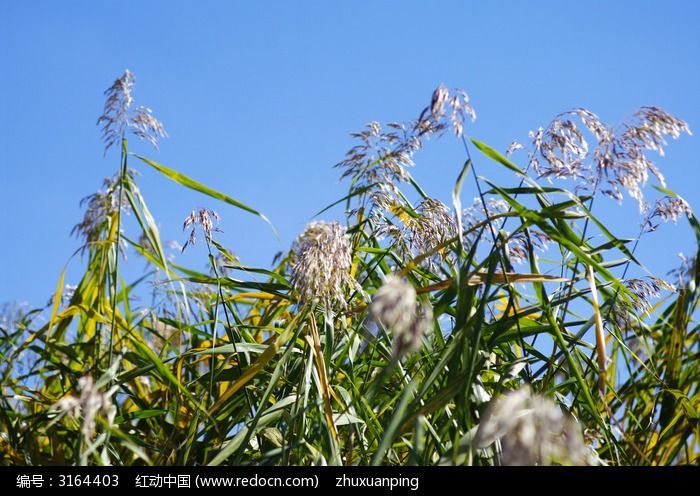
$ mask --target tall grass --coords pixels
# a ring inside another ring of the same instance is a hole
[[[106,147],[120,146],[116,175],[105,182],[105,189],[87,198],[85,217],[74,230],[81,237],[85,268],[79,283],[68,294],[62,274],[50,307],[5,315],[1,330],[0,453],[4,464],[232,464],[337,465],[662,464],[697,463],[700,455],[698,419],[700,408],[697,311],[700,270],[694,256],[667,282],[655,277],[627,278],[632,268],[644,266],[635,256],[636,247],[662,223],[686,217],[700,242],[700,226],[687,204],[669,189],[651,160],[665,145],[664,138],[689,131],[685,123],[654,107],[641,108],[633,120],[616,127],[603,125],[594,114],[581,108],[556,117],[548,127],[531,133],[528,155],[517,142],[504,154],[464,134],[475,114],[465,93],[440,86],[414,122],[382,126],[376,122],[354,135],[359,142],[337,166],[348,183],[344,222],[312,222],[276,264],[270,268],[246,267],[216,240],[218,215],[210,209],[194,210],[184,223],[190,234],[186,248],[203,238],[210,271],[196,270],[171,262],[131,167],[151,167],[166,179],[269,222],[261,212],[166,166],[128,150],[131,135],[156,144],[166,130],[147,108],[132,106],[133,75],[128,71],[109,88],[101,123]],[[464,146],[464,164],[455,164],[451,206],[427,195],[409,173],[417,153],[429,139],[454,135]],[[635,240],[616,237],[595,214],[601,194],[621,200],[626,194],[639,204],[642,229]],[[142,277],[125,281],[121,253],[128,248],[148,261]],[[513,176],[512,184],[498,184],[481,175],[488,167],[501,166]],[[121,219],[129,211],[139,228],[127,233]],[[153,304],[140,306],[138,296],[151,292]],[[472,205],[461,204],[468,189],[476,199]],[[651,176],[657,184],[653,192],[646,185]]]

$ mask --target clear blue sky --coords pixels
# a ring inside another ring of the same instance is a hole
[[[286,249],[316,211],[343,195],[347,187],[332,167],[353,143],[348,134],[369,122],[414,119],[439,83],[467,90],[479,118],[466,132],[502,150],[514,139],[525,140],[529,130],[545,124],[557,113],[576,106],[587,107],[608,122],[617,122],[642,105],[658,105],[688,122],[697,135],[669,144],[666,158],[658,161],[671,187],[700,209],[700,29],[700,2],[690,1],[453,1],[284,1],[252,2],[216,1],[69,1],[1,0],[0,31],[0,153],[3,239],[0,243],[0,301],[26,300],[43,305],[54,290],[59,272],[79,244],[68,232],[82,216],[79,200],[100,187],[102,179],[118,169],[116,151],[104,156],[96,122],[103,105],[102,91],[127,68],[136,74],[136,101],[152,108],[172,137],[162,142],[160,153],[132,140],[132,148],[262,210],[282,233],[279,242],[260,220],[174,185],[140,164],[140,185],[166,239],[186,240],[180,224],[192,207],[214,207],[222,216],[223,241],[248,264],[268,266],[275,252]],[[429,193],[447,202],[464,156],[458,141],[432,142],[412,172]],[[660,274],[675,265],[677,251],[693,252],[692,239],[685,221],[646,239],[640,254]],[[636,234],[635,203],[627,199],[621,209],[612,200],[599,206],[621,235]],[[179,259],[202,269],[206,261],[199,245]],[[493,177],[489,164],[482,159],[478,173]],[[80,259],[75,259],[66,282],[80,269]],[[467,186],[465,203],[475,195]],[[144,264],[132,255],[130,264]]]

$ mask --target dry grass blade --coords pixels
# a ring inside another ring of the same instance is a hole
[[[569,282],[570,278],[540,274],[522,273],[508,272],[504,273],[500,272],[496,272],[491,275],[491,282],[498,284],[530,283],[557,282]],[[485,272],[474,272],[469,274],[466,280],[466,285],[471,286],[476,286],[486,284],[489,280],[489,275]],[[426,286],[418,289],[417,292],[422,293],[432,292],[446,289],[454,283],[454,279],[451,278],[444,281]]]
[[[315,318],[309,319],[311,331],[311,337],[307,337],[311,346],[314,351],[314,354],[322,390],[322,397],[325,415],[328,426],[335,441],[339,443],[337,428],[334,421],[331,400],[332,390],[327,375],[327,371],[324,357],[321,348],[320,339]]]
[[[601,393],[605,394],[606,382],[606,372],[607,360],[605,338],[603,325],[598,297],[598,293],[592,266],[587,265],[587,275],[591,293],[591,297],[594,315],[595,324],[596,346],[597,356],[599,371],[599,386]]]

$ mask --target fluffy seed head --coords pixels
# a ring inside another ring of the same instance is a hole
[[[357,284],[350,275],[352,261],[351,248],[345,229],[337,222],[316,221],[309,224],[297,239],[293,247],[294,255],[294,262],[292,270],[292,282],[302,304],[318,299],[325,305],[330,306],[335,302],[345,308],[345,288],[350,287],[357,288]]]
[[[411,284],[395,276],[390,276],[375,294],[369,312],[370,319],[393,332],[393,358],[398,359],[405,354],[413,352],[420,348],[422,336],[429,332],[432,326],[432,308],[427,304],[421,307],[421,313],[417,312],[417,293]]]
[[[469,103],[469,97],[465,91],[458,89],[450,90],[442,84],[433,92],[430,106],[426,107],[421,114],[415,126],[419,133],[423,133],[428,132],[432,134],[440,134],[451,126],[456,136],[462,136],[464,121],[469,117],[473,122],[476,118],[476,114],[473,108]]]
[[[407,282],[397,277],[392,276],[388,278],[375,294],[370,307],[370,318],[383,326],[387,329],[393,329],[396,333],[400,334],[406,331],[413,323],[416,317],[416,303],[417,295],[413,286]]]
[[[409,215],[409,207],[395,197],[388,195],[375,195],[377,205],[381,210],[376,210],[374,218],[376,226],[375,234],[380,238],[389,238],[403,258],[417,256],[431,251],[440,245],[457,236],[457,226],[455,220],[447,206],[438,200],[430,198],[423,199]],[[423,261],[425,266],[433,267],[447,255],[446,249]],[[395,216],[399,223],[395,224],[388,219],[389,214]]]
[[[410,326],[401,329],[401,332],[397,332],[394,337],[393,350],[393,359],[397,360],[403,356],[414,352],[421,348],[422,341],[422,337],[428,334],[432,328],[433,322],[433,313],[432,308],[429,304],[425,303],[420,307],[420,311],[416,316]]]
[[[580,428],[574,419],[548,398],[534,394],[528,385],[518,390],[510,392],[490,404],[476,434],[475,442],[478,447],[483,448],[500,439],[502,450],[501,461],[502,465],[589,465],[597,463],[592,449],[585,444]]]
[[[666,196],[661,199],[656,200],[655,206],[648,219],[660,218],[665,223],[671,222],[676,223],[679,217],[692,214],[692,210],[689,204],[683,199],[679,197]]]
[[[83,376],[78,382],[79,396],[68,396],[58,401],[54,406],[59,410],[75,418],[82,417],[82,425],[81,430],[84,437],[90,438],[94,435],[96,428],[96,424],[95,419],[98,414],[103,414],[111,425],[116,415],[116,408],[112,402],[111,397],[117,389],[116,386],[106,392],[100,391],[96,386],[91,376]]]
[[[418,205],[417,210],[420,215],[417,219],[412,219],[408,226],[411,233],[412,242],[418,252],[425,252],[430,250],[456,236],[456,224],[448,206],[438,200],[430,198],[425,198]]]

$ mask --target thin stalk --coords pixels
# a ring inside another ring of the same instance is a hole
[[[219,274],[212,251],[209,237],[205,235],[205,237],[210,263],[214,272],[217,282],[217,298],[215,306],[215,317],[214,326],[212,332],[212,348],[213,350],[216,337],[216,325],[218,318],[218,309],[220,304],[222,305],[224,312],[227,328],[231,330],[233,339],[231,340],[234,353],[236,357],[236,366],[240,377],[243,374],[240,362],[240,355],[237,349],[236,340],[242,340],[242,336],[231,323],[224,297]],[[247,405],[252,419],[256,416],[247,388],[243,387],[243,392],[245,396]],[[215,357],[212,352],[210,391],[209,392],[211,401],[215,369]],[[258,441],[258,446],[262,454],[262,445],[259,436],[256,436]]]
[[[560,327],[565,330],[566,326],[565,322],[571,297],[576,281],[576,276],[580,262],[577,257],[571,274],[571,282],[569,283],[560,320]],[[600,173],[596,178],[595,182],[593,186],[591,196],[588,207],[588,211],[592,214],[592,210],[595,198],[600,181]],[[585,243],[588,228],[590,221],[590,217],[586,216],[581,237],[581,245]],[[554,372],[554,369],[550,369],[543,380],[545,384],[549,382],[550,378]],[[557,343],[555,342],[552,347],[551,360],[555,361]]]
[[[508,271],[504,250],[498,250],[498,240],[487,207],[478,177],[475,170],[476,165],[472,159],[469,147],[463,135],[461,138],[468,160],[472,163],[471,170],[472,174],[486,218],[493,243],[492,253],[497,249],[499,261],[505,278],[505,284],[508,288],[509,299],[503,315],[507,316],[511,308],[513,308],[516,326],[518,333],[520,344],[524,358],[526,351],[525,343],[520,324],[520,320],[518,317],[518,309],[515,300],[513,289],[509,282],[507,273]],[[528,377],[531,373],[529,363],[526,362],[526,370]],[[507,221],[507,217],[502,220],[501,230]],[[456,212],[456,215],[461,215],[461,212]],[[522,186],[523,180],[520,181]]]
[[[114,266],[113,270],[110,276],[112,280],[112,316],[110,330],[110,334],[108,358],[108,369],[112,367],[113,363],[113,348],[115,332],[117,303],[118,295],[117,290],[119,259],[119,255],[121,239],[121,218],[123,198],[123,186],[127,176],[127,142],[126,138],[122,137],[121,156],[121,162],[119,180],[119,186],[116,237],[116,242]],[[111,387],[113,379],[112,378],[109,383]]]

